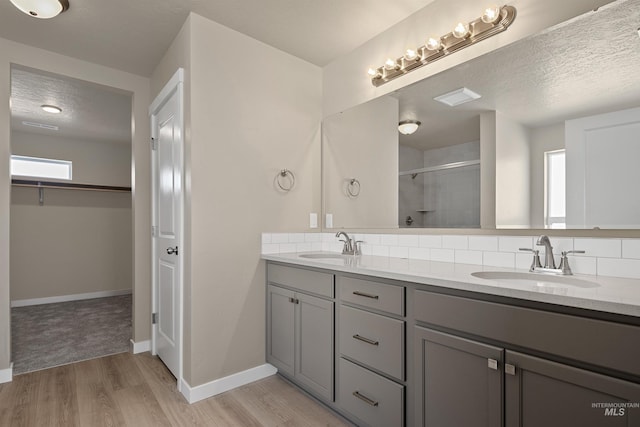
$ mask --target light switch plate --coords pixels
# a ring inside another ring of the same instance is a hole
[[[331,214],[326,214],[325,220],[325,224],[326,228],[333,228],[333,215]]]
[[[317,213],[310,213],[309,220],[309,227],[313,229],[314,228],[318,228],[318,217]]]

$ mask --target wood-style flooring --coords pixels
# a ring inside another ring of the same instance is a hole
[[[160,360],[147,353],[136,355],[124,353],[16,376],[12,383],[0,384],[0,426],[30,427],[63,426],[137,426],[217,426],[221,427],[286,426],[349,426],[345,421],[279,377],[273,376],[199,402],[189,405],[177,390],[174,378]]]

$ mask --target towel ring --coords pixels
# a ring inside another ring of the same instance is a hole
[[[347,191],[349,196],[353,197],[357,197],[360,193],[361,186],[359,180],[355,179],[357,178],[354,178],[350,179],[347,185]]]
[[[275,176],[276,183],[281,190],[287,192],[291,190],[295,185],[295,176],[292,171],[287,169],[283,169]],[[288,178],[288,179],[283,182],[283,178]]]

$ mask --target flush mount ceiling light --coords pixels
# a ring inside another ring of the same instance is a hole
[[[374,86],[379,86],[418,68],[442,58],[462,49],[506,30],[516,18],[516,9],[512,6],[506,5],[501,7],[493,6],[486,8],[480,17],[468,23],[462,22],[456,24],[453,31],[441,37],[429,37],[424,45],[416,49],[408,49],[403,56],[395,60],[388,58],[383,66],[369,69],[368,74]]]
[[[401,134],[408,135],[412,134],[416,132],[421,123],[420,121],[412,120],[405,120],[400,122],[398,126],[398,130]]]
[[[58,114],[62,112],[62,109],[59,107],[52,105],[44,104],[46,105],[41,105],[41,108],[46,112],[54,114]]]
[[[482,96],[465,87],[458,89],[436,97],[433,99],[442,103],[452,107],[459,105],[481,98]]]
[[[14,6],[26,14],[30,15],[30,16],[42,19],[47,19],[52,18],[67,10],[69,8],[69,4],[68,0],[11,0]]]

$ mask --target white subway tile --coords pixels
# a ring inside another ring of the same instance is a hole
[[[335,233],[322,233],[322,241],[325,242],[333,242],[337,241],[337,239],[335,235]]]
[[[262,244],[262,254],[278,254],[280,250],[279,248],[280,244],[275,244],[270,243],[266,244]]]
[[[408,247],[396,246],[393,246],[389,247],[389,255],[390,257],[399,258],[408,258]]]
[[[312,248],[311,250],[314,251],[322,251],[323,249],[323,243],[321,242],[311,242]]]
[[[375,245],[381,245],[381,235],[377,234],[365,234],[364,236],[363,234],[363,239],[366,244]]]
[[[469,236],[468,239],[469,250],[492,251],[498,251],[498,236]]]
[[[489,266],[511,268],[515,268],[515,254],[506,252],[483,252],[483,263],[485,266]]]
[[[597,258],[597,271],[598,275],[640,279],[640,260],[632,259],[601,258],[600,258]]]
[[[389,256],[389,248],[388,246],[378,245],[372,245],[371,248],[371,254],[375,256]]]
[[[289,235],[286,233],[273,233],[271,243],[288,243],[289,241]]]
[[[627,258],[640,259],[640,239],[622,239],[622,257]]]
[[[520,252],[518,248],[527,248],[531,249],[533,245],[533,237],[523,237],[502,236],[498,238],[498,250],[501,252]]]
[[[304,241],[307,242],[322,242],[322,234],[320,233],[305,233],[304,236]]]
[[[385,235],[381,235],[381,243],[382,245],[391,246],[398,246],[398,235],[390,234],[383,234]]]
[[[455,255],[453,249],[446,249],[432,248],[430,251],[430,257],[432,261],[449,262],[455,262]]]
[[[430,251],[428,248],[424,248],[418,247],[419,248],[411,247],[409,249],[409,258],[413,259],[417,259],[426,260],[430,259]]]
[[[296,252],[296,244],[294,243],[281,243],[279,244],[280,248],[280,253],[287,253]]]
[[[290,233],[289,236],[289,243],[301,243],[305,242],[305,234],[303,233]]]
[[[587,238],[576,238],[574,241],[575,250],[584,250],[585,252],[584,256],[593,257],[597,257],[620,258],[622,255],[622,246],[621,239],[609,239]]]
[[[442,248],[459,249],[468,249],[468,237],[466,236],[450,235],[442,236]]]
[[[268,244],[272,243],[272,238],[271,233],[262,233],[261,243],[264,244]]]
[[[573,273],[578,274],[597,275],[597,258],[593,257],[574,257],[569,254],[569,265]]]
[[[515,268],[520,269],[524,269],[528,270],[531,266],[533,261],[533,254],[529,253],[516,253],[515,256]]]
[[[410,247],[418,247],[420,246],[420,242],[419,235],[399,235],[398,238],[398,244],[399,246]]]
[[[483,265],[483,255],[482,251],[459,250],[455,250],[455,263],[469,264],[478,265]]]
[[[420,247],[431,248],[441,248],[442,246],[442,236],[436,235],[423,235],[419,236]]]
[[[312,243],[308,242],[304,242],[306,243],[297,243],[295,244],[296,248],[296,252],[308,252],[313,250],[312,245]]]
[[[372,247],[371,245],[363,244],[361,247],[362,256],[363,255],[372,255]]]

